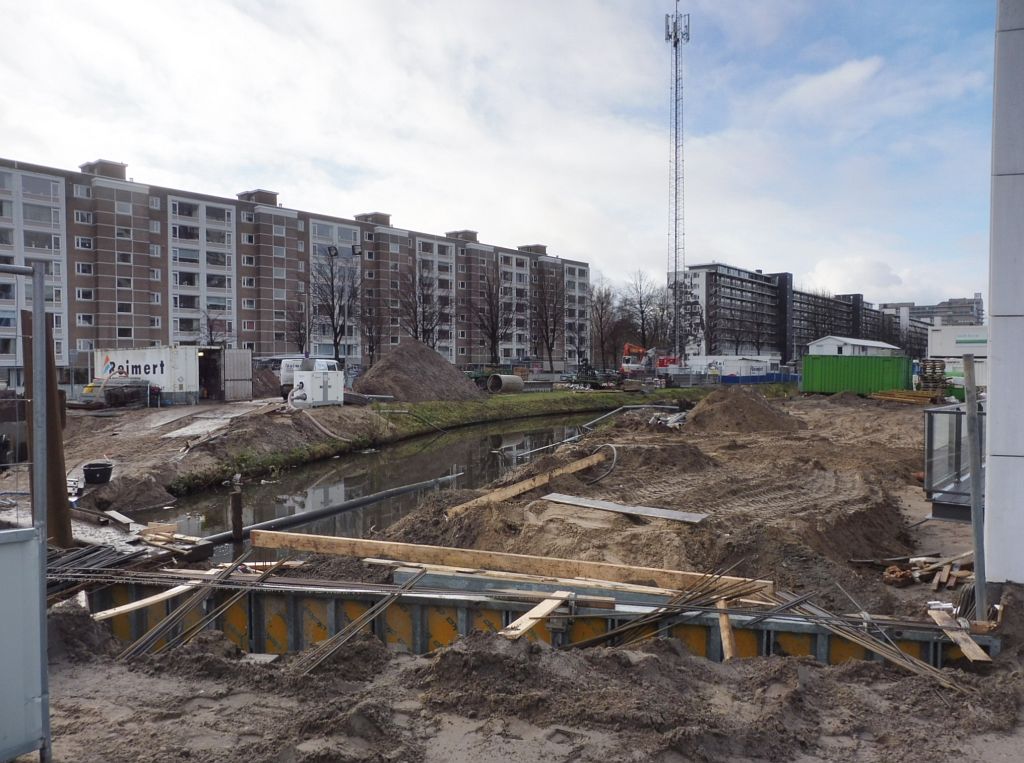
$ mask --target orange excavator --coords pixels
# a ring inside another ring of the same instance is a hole
[[[659,369],[666,369],[678,364],[678,360],[675,356],[663,355],[659,356],[657,348],[645,348],[636,344],[626,343],[623,348],[622,359],[620,370],[623,374],[653,374],[658,373]]]

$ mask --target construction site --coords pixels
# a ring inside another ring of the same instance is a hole
[[[508,366],[464,371],[431,344],[404,337],[353,382],[340,358],[287,357],[261,366],[246,349],[193,346],[94,351],[112,367],[69,403],[59,386],[54,341],[61,327],[45,309],[45,263],[0,265],[34,297],[19,317],[24,386],[0,396],[0,438],[11,453],[0,474],[0,760],[251,763],[553,761],[688,763],[699,761],[1019,761],[1024,740],[1024,563],[1020,554],[1024,411],[1019,398],[1024,229],[1018,224],[1024,152],[1019,134],[1024,97],[1006,84],[1024,59],[1024,0],[1000,0],[996,37],[990,312],[982,363],[971,353],[919,359],[886,342],[819,331],[800,364],[734,356],[687,357],[686,288],[673,289],[671,350],[625,343],[620,371],[605,378],[580,361],[575,377]],[[681,48],[689,41],[689,18],[675,11],[664,30],[673,52],[672,189],[668,271],[683,272]],[[150,375],[166,368],[194,380],[161,390]]]

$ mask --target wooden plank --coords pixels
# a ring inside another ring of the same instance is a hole
[[[708,514],[685,512],[676,510],[644,506],[619,504],[612,502],[557,493],[551,493],[542,497],[543,500],[570,505],[625,514],[679,521],[694,524],[698,523],[707,518]]]
[[[991,662],[991,658],[970,636],[951,615],[946,612],[938,610],[929,610],[928,613],[931,618],[955,644],[959,647],[966,658],[973,662]]]
[[[719,615],[719,625],[722,645],[723,661],[730,661],[736,657],[736,642],[729,615],[727,602],[724,598],[717,602],[717,608],[721,611]]]
[[[314,553],[395,559],[407,562],[476,568],[566,578],[590,578],[623,582],[650,581],[664,588],[687,589],[701,582],[707,582],[707,576],[701,573],[642,567],[602,562],[595,562],[444,547],[284,532],[253,530],[250,541],[254,547],[287,549]],[[773,592],[772,581],[720,576],[719,585],[743,582],[758,583],[761,591]]]
[[[551,596],[540,603],[516,620],[501,630],[499,634],[513,640],[517,640],[564,603],[573,593],[569,591],[556,591]]]
[[[952,569],[950,564],[945,565],[935,574],[932,585],[932,590],[936,592],[939,588],[947,583],[951,569]]]
[[[554,476],[578,472],[600,463],[607,458],[607,451],[603,450],[585,458],[578,460],[544,473],[516,483],[496,489],[483,496],[448,509],[447,518],[453,518],[460,515],[473,508],[491,503],[504,501],[547,484]]]
[[[139,533],[146,536],[153,535],[164,535],[162,534],[173,535],[177,530],[177,523],[148,523]]]
[[[958,581],[958,577],[955,573],[959,572],[960,564],[953,564],[951,570],[946,576],[946,589],[950,590],[955,588]]]
[[[93,614],[92,618],[97,621],[105,620],[123,614],[138,610],[170,599],[195,589],[196,585],[187,584],[176,586],[160,593]],[[207,575],[214,574],[218,570],[196,571],[197,575]]]

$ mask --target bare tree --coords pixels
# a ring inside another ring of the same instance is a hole
[[[470,296],[468,308],[473,320],[489,349],[491,365],[500,364],[500,344],[509,340],[516,318],[516,300],[511,282],[504,283],[497,258],[482,272],[483,280],[479,282],[478,296]]]
[[[740,310],[729,310],[723,311],[722,319],[720,323],[720,330],[723,337],[732,346],[734,355],[740,355],[744,343],[747,339],[747,327]]]
[[[611,285],[600,278],[596,283],[590,285],[590,295],[591,336],[593,346],[591,352],[592,357],[598,361],[602,369],[609,369],[609,359],[614,359],[617,355],[617,350],[612,339],[615,323],[619,320],[616,295]]]
[[[773,338],[774,334],[773,326],[761,315],[757,313],[752,313],[747,316],[746,324],[747,330],[747,337],[754,348],[756,355],[761,355],[762,347],[771,342]]]
[[[532,332],[534,343],[547,356],[549,373],[554,371],[553,364],[554,349],[565,333],[565,285],[560,263],[556,267],[547,267],[541,262],[534,270],[537,280],[531,292],[531,306]]]
[[[656,320],[655,315],[659,292],[658,288],[646,273],[638,270],[633,275],[626,285],[623,297],[623,309],[635,327],[640,344],[648,349],[653,343],[653,324]]]
[[[336,360],[342,360],[341,349],[351,331],[349,327],[357,325],[360,317],[360,281],[357,257],[346,254],[338,254],[336,249],[330,247],[336,253],[332,255],[315,255],[312,269],[310,287],[313,304],[312,322],[327,327]]]
[[[232,325],[229,315],[223,311],[207,309],[202,311],[200,325],[200,344],[208,346],[227,346],[232,336]]]
[[[390,317],[390,312],[380,298],[367,297],[362,307],[360,323],[361,333],[367,366],[372,366],[380,355]]]
[[[654,287],[652,295],[649,324],[650,328],[650,344],[656,347],[668,348],[671,344],[671,337],[673,326],[672,309],[673,311],[672,295],[666,287]]]
[[[415,267],[400,274],[400,287],[398,295],[398,321],[403,331],[411,337],[433,349],[437,343],[437,330],[440,325],[447,323],[450,319],[448,307],[442,304],[437,295],[437,280],[432,274],[424,272],[421,267]]]
[[[306,309],[306,304],[301,301],[294,301],[286,308],[286,330],[288,338],[296,347],[299,353],[307,353],[311,348],[314,329],[314,321],[312,311]]]

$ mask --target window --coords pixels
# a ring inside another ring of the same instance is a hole
[[[390,339],[390,344],[395,345],[399,344],[399,337],[397,336],[391,336]]]
[[[285,225],[273,225],[273,235],[279,237],[285,236]]]
[[[433,243],[420,241],[419,244],[419,251],[425,253],[434,253],[434,247]]]
[[[221,246],[231,246],[231,233],[226,231],[207,228],[206,231],[206,243]]]
[[[242,258],[242,266],[255,266],[256,262],[255,257],[250,255],[244,255]]]
[[[93,340],[87,339],[77,339],[77,351],[90,351],[94,349],[94,345]]]
[[[47,233],[25,230],[23,234],[24,247],[29,248],[53,250],[60,250],[60,236]]]
[[[459,281],[459,288],[462,289],[466,289],[467,287],[467,282],[465,281]]]
[[[132,303],[128,302],[117,302],[116,305],[116,312],[122,314],[132,314]]]
[[[76,325],[82,327],[89,327],[94,325],[94,314],[78,313],[76,316]]]
[[[374,240],[374,236],[373,232],[364,232],[364,240],[367,241],[372,241]]]
[[[76,265],[76,273],[79,275],[94,275],[94,268],[92,263],[82,262],[78,262]]]
[[[286,269],[282,267],[274,267],[273,270],[273,277],[276,279],[286,279]]]
[[[458,338],[463,339],[467,338],[467,333],[465,330],[461,330],[459,331],[458,332]]]
[[[285,310],[273,310],[273,320],[286,320]]]
[[[74,217],[76,223],[83,224],[93,224],[93,214],[91,211],[75,210]]]
[[[206,217],[207,221],[219,224],[230,224],[232,217],[230,210],[220,207],[215,207],[207,205],[206,208]]]
[[[132,239],[132,229],[129,227],[117,226],[119,227],[115,227],[115,237],[119,239],[130,240]]]
[[[151,257],[160,257],[162,253],[161,246],[160,244],[149,244],[149,253]]]
[[[157,292],[150,292],[150,303],[157,305],[161,304],[162,299],[161,298],[161,293]]]
[[[159,220],[149,220],[149,229],[150,233],[157,234],[161,233],[161,224]]]
[[[223,252],[209,251],[206,254],[206,261],[208,266],[225,267],[230,265],[230,256]]]
[[[300,232],[305,230],[305,221],[303,220],[297,220],[297,228]]]
[[[127,201],[115,201],[115,208],[116,214],[125,215],[132,215],[132,206],[131,202]]]
[[[133,338],[133,328],[129,327],[117,327],[117,338]]]
[[[375,258],[375,253],[371,251],[368,251],[364,253],[367,260],[374,260]]]
[[[371,271],[366,271],[366,278],[369,280],[374,280],[375,278],[375,271],[369,270]]]
[[[256,326],[256,322],[253,320],[242,320],[243,331],[255,331]]]
[[[250,233],[246,233],[242,235],[242,243],[247,244],[251,244],[249,245],[255,244],[255,234]]]
[[[162,328],[162,318],[158,316],[149,316],[149,326],[152,328]]]
[[[79,184],[75,184],[73,187],[73,193],[74,197],[87,199],[92,198],[91,187]]]
[[[76,291],[76,299],[82,301],[90,301],[94,300],[94,293],[93,289],[89,288],[77,288]]]
[[[16,313],[12,310],[0,311],[0,328],[11,328],[15,327],[16,321]]]
[[[305,251],[304,242],[305,241],[299,240],[297,243],[297,249],[300,253]]]
[[[132,277],[117,277],[116,280],[116,289],[132,289]]]
[[[213,288],[222,289],[230,287],[229,279],[226,276],[218,274],[206,274],[206,284],[207,288]]]
[[[198,273],[190,271],[179,271],[174,274],[174,282],[176,286],[194,288],[198,286]]]
[[[242,211],[241,218],[242,222],[249,223],[254,223],[254,213],[251,211]]]
[[[273,298],[276,300],[282,300],[286,299],[286,289],[273,289]]]
[[[150,280],[160,282],[162,274],[161,269],[157,268],[151,268],[149,272],[150,274]]]
[[[89,237],[76,236],[74,240],[75,246],[76,249],[89,250],[93,249],[93,239]]]
[[[273,335],[275,341],[285,341],[285,332],[274,332]]]
[[[149,208],[155,210],[161,209],[161,201],[160,197],[151,196],[149,199]]]
[[[243,277],[241,280],[242,287],[251,288],[255,288],[256,284],[256,279],[253,277]]]
[[[199,264],[200,251],[197,249],[172,248],[172,258],[175,262]]]
[[[243,299],[242,303],[243,309],[254,310],[256,309],[256,299],[246,298],[248,299]]]
[[[198,241],[199,237],[199,229],[197,226],[181,225],[172,225],[172,237],[176,239],[187,240],[194,240]]]
[[[390,288],[396,291],[399,287],[399,282],[396,280],[391,280],[390,283]]]
[[[116,256],[117,263],[121,264],[125,264],[132,265],[132,252],[118,252]]]
[[[275,257],[284,258],[286,255],[286,250],[284,246],[273,246],[273,256]]]

